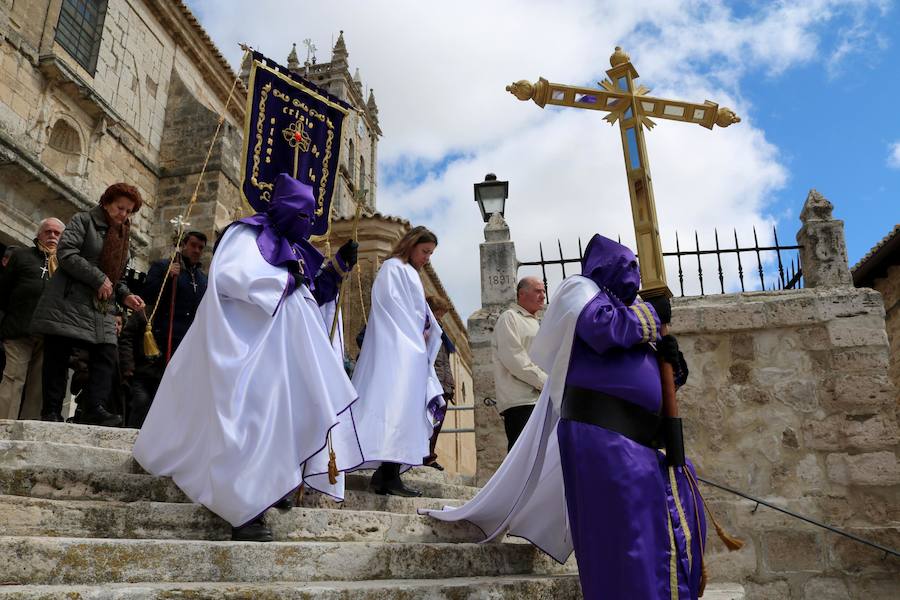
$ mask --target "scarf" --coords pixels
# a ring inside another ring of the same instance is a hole
[[[35,240],[36,247],[45,255],[48,272],[50,277],[52,277],[58,267],[58,261],[55,248],[52,250],[46,247],[43,243],[38,240]]]
[[[114,285],[118,283],[122,276],[128,259],[129,249],[130,221],[126,220],[121,226],[111,223],[108,214],[104,209],[103,213],[108,225],[107,233],[104,238],[103,245],[99,258],[99,267]]]

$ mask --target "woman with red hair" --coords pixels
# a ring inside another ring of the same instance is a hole
[[[48,421],[62,421],[61,410],[66,387],[68,362],[73,348],[85,348],[89,354],[89,378],[80,419],[81,423],[114,426],[121,425],[121,415],[111,413],[104,404],[110,396],[117,357],[117,347],[115,313],[117,303],[133,310],[143,310],[144,301],[128,289],[123,276],[129,256],[130,218],[142,205],[141,195],[133,185],[117,183],[108,187],[95,208],[75,214],[67,225],[57,248],[58,270],[48,284],[35,310],[31,325],[32,333],[44,334],[43,394],[42,419]]]

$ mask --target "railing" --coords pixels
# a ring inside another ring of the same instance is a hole
[[[441,429],[441,434],[447,433],[451,434],[472,433],[476,432],[473,426],[472,428],[453,428]],[[451,405],[446,408],[447,411],[474,411],[475,407],[474,405]]]
[[[739,491],[729,487],[698,476],[697,479],[703,483],[754,502],[756,506],[753,510],[754,513],[760,505],[765,506],[794,518],[798,519],[847,538],[853,541],[873,548],[884,553],[882,560],[886,559],[889,555],[900,558],[900,552],[865,539],[805,516],[799,514],[761,499]]]
[[[694,289],[698,290],[700,295],[707,295],[704,277],[704,257],[716,257],[714,266],[721,294],[726,293],[726,277],[726,271],[723,265],[723,258],[734,257],[736,264],[736,280],[732,282],[735,292],[740,285],[740,292],[749,291],[750,281],[745,281],[745,272],[743,256],[752,255],[749,264],[759,278],[759,287],[752,285],[753,289],[766,290],[796,289],[802,286],[802,270],[799,260],[799,245],[781,245],[778,239],[777,231],[773,228],[774,245],[760,245],[755,226],[753,232],[754,245],[744,247],[740,245],[736,229],[733,230],[734,247],[722,247],[719,240],[718,231],[714,229],[714,248],[701,249],[698,232],[694,234],[694,249],[682,250],[679,235],[675,236],[675,251],[662,252],[665,258],[674,258],[676,262],[679,292],[680,296],[685,296],[685,261],[695,256],[697,269]],[[550,297],[549,283],[547,271],[548,267],[558,266],[563,279],[567,276],[567,265],[577,265],[573,272],[580,272],[580,264],[583,257],[582,240],[578,237],[578,257],[565,258],[561,242],[557,240],[558,258],[545,258],[543,245],[539,244],[539,260],[519,262],[519,267],[540,267],[542,279],[547,290],[547,301]],[[789,265],[782,255],[793,252]],[[764,260],[763,254],[768,255],[772,260]],[[754,258],[757,265],[751,266]],[[688,282],[690,291],[690,277]]]

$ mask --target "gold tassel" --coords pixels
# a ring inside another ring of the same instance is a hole
[[[712,520],[718,536],[730,551],[735,551],[741,549],[744,545],[744,541],[729,535],[714,518]],[[711,513],[708,514],[712,517]]]
[[[730,551],[735,551],[740,549],[744,546],[745,542],[728,534],[717,521],[708,504],[704,500],[703,505],[707,513],[715,528],[717,534],[720,539]],[[697,489],[697,484],[689,470],[685,470],[686,473],[694,488]]]
[[[701,575],[699,589],[698,597],[702,597],[704,594],[705,588],[707,584],[708,580],[708,573],[705,561],[702,565]]]
[[[711,510],[706,502],[703,503],[707,513],[715,528],[717,535],[730,551],[735,551],[741,549],[744,545],[744,541],[729,535],[721,526],[717,521]]]
[[[150,322],[148,322],[145,332],[143,342],[143,347],[144,353],[147,358],[158,358],[161,354],[152,332],[152,326]]]
[[[331,433],[329,430],[328,437],[329,454],[328,473],[328,477],[330,485],[334,485],[337,483],[337,479],[339,472],[336,463],[336,456],[332,446]]]

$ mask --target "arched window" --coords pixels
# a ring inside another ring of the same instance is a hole
[[[68,123],[62,119],[58,119],[54,125],[50,133],[49,144],[52,148],[61,152],[72,154],[79,154],[81,149],[81,144],[78,132]]]
[[[82,146],[81,137],[78,130],[64,119],[58,119],[51,129],[47,146],[43,150],[41,159],[43,164],[60,175],[80,176],[83,167]]]
[[[366,177],[365,160],[361,155],[359,163],[360,165],[359,177],[358,190],[365,190],[367,187]]]
[[[348,164],[348,168],[349,178],[351,182],[353,181],[355,172],[354,167],[354,159],[355,155],[354,150],[354,143],[351,137],[349,141]]]

